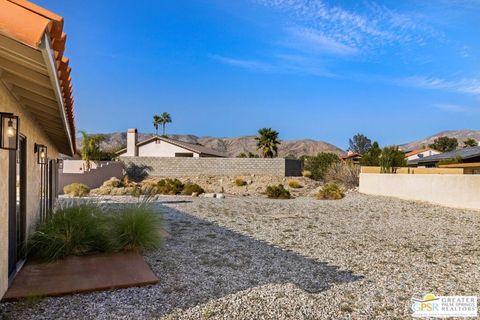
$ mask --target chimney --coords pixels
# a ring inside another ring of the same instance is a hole
[[[137,130],[136,128],[132,128],[127,130],[127,151],[125,155],[126,156],[130,156],[134,157],[138,156],[138,150],[137,146],[138,138]]]

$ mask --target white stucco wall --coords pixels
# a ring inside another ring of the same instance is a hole
[[[449,175],[425,174],[378,174],[362,173],[360,176],[360,185],[359,190],[361,193],[374,195],[390,196],[408,200],[418,200],[451,207],[470,209],[480,209],[480,175],[459,175],[455,174]]]
[[[158,141],[154,141],[145,145],[138,147],[138,156],[143,157],[175,157],[175,153],[193,153],[193,157],[199,157],[199,154],[166,142],[159,140]]]

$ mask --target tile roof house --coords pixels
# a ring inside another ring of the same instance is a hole
[[[420,160],[420,159],[434,155],[440,154],[441,152],[428,147],[427,148],[423,148],[410,151],[404,155],[406,159],[409,163],[412,161]]]
[[[116,155],[127,157],[220,157],[225,158],[229,156],[219,151],[211,149],[199,144],[190,143],[159,136],[155,136],[140,142],[138,142],[138,136],[137,129],[129,129],[127,133],[127,148],[118,151]]]
[[[64,18],[24,0],[0,0],[0,178],[0,249],[0,298],[5,293],[9,284],[23,265],[25,258],[23,247],[30,232],[39,219],[45,219],[47,213],[52,207],[56,197],[57,161],[61,154],[73,155],[75,148],[75,124],[69,60],[64,56],[66,36],[63,30]]]

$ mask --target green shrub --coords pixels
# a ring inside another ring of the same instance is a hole
[[[340,159],[337,155],[332,153],[321,152],[314,156],[307,156],[303,157],[305,170],[310,171],[311,173],[311,178],[315,180],[320,180],[324,179],[324,175],[325,173],[331,165],[340,161]]]
[[[197,184],[190,183],[186,183],[188,184],[185,184],[182,193],[184,195],[191,195],[195,192],[198,196],[199,195],[205,192],[203,188]]]
[[[90,191],[90,189],[87,185],[79,183],[74,183],[64,186],[64,190],[63,188],[65,194],[77,197],[82,197],[88,195]]]
[[[268,198],[277,199],[290,199],[291,197],[290,192],[284,188],[285,187],[281,184],[277,185],[279,186],[267,186],[266,191],[267,196]]]
[[[239,187],[244,186],[247,184],[243,177],[238,177],[236,178],[235,179],[235,185]]]
[[[333,183],[330,183],[325,185],[321,188],[317,194],[317,199],[321,199],[334,200],[342,199],[345,195],[341,189],[337,184]]]
[[[183,191],[184,185],[180,180],[176,179],[163,179],[157,182],[157,192],[160,194],[171,195],[175,195],[179,194]]]
[[[392,146],[388,147],[385,147],[382,151],[380,158],[381,173],[395,173],[398,167],[404,167],[407,165],[407,161],[403,152],[399,150],[398,146]]]
[[[57,209],[47,221],[39,224],[28,240],[28,258],[44,261],[52,261],[63,258],[69,255],[81,255],[98,252],[109,252],[144,248],[148,249],[156,247],[161,243],[161,218],[144,205],[138,206],[127,206],[114,210],[106,210],[101,207],[93,205],[77,205],[72,207]]]
[[[302,188],[303,186],[298,182],[300,181],[294,180],[289,180],[288,182],[288,186],[291,188],[297,189],[298,188]]]
[[[117,250],[129,250],[141,248],[150,249],[157,248],[161,243],[161,221],[159,216],[150,209],[144,206],[138,207],[127,207],[119,212],[113,213],[111,215],[111,226],[110,235]]]
[[[45,261],[51,261],[59,259],[69,255],[79,255],[94,251],[109,251],[111,247],[104,228],[104,224],[99,221],[100,211],[97,207],[89,205],[81,205],[68,208],[59,209],[53,214],[47,222],[38,225],[36,230],[31,236],[28,242],[28,257]]]
[[[463,162],[463,160],[460,156],[456,156],[455,158],[439,160],[438,165],[458,164],[459,164]]]

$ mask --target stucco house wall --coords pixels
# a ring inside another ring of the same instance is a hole
[[[48,148],[48,158],[58,158],[58,150],[46,135],[34,118],[23,108],[19,105],[17,101],[7,89],[1,81],[0,83],[0,104],[2,112],[10,112],[19,116],[20,120],[20,133],[26,137],[27,149],[27,170],[26,211],[27,237],[33,228],[38,218],[40,206],[40,174],[41,166],[37,163],[34,148],[34,143],[45,144]],[[8,185],[9,153],[13,151],[0,150],[0,176],[2,180],[0,184],[0,286],[0,298],[8,288],[8,241],[4,241],[8,238]]]
[[[430,156],[438,154],[442,153],[441,152],[434,150],[425,150],[425,151],[412,155],[408,157],[407,156],[407,161],[415,160]]]
[[[175,157],[175,153],[184,153],[193,154],[193,157],[199,157],[199,154],[178,146],[159,140],[157,141],[153,141],[147,144],[138,147],[138,156],[143,157]]]

